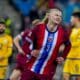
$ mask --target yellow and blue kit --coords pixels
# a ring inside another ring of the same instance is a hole
[[[12,52],[12,48],[13,44],[12,37],[6,34],[2,34],[4,35],[0,35],[0,58],[3,58],[2,60],[0,59],[0,79],[3,79],[4,80],[6,76],[6,73],[8,65],[8,58],[11,56]]]
[[[70,39],[72,46],[70,51],[65,62],[63,71],[64,73],[68,73],[72,75],[80,75],[80,28],[73,28],[70,36]]]

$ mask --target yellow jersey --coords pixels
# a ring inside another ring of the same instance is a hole
[[[8,65],[8,58],[11,56],[12,52],[12,48],[13,44],[12,37],[6,34],[2,34],[4,35],[0,35],[0,57],[3,57],[5,59],[1,60],[0,61],[0,66],[4,66]]]
[[[73,28],[70,36],[71,45],[72,45],[71,49],[67,57],[68,58],[80,59],[80,28]]]

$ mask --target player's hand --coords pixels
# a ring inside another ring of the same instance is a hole
[[[18,52],[24,55],[25,55],[25,53],[22,49],[18,49]]]
[[[32,56],[36,57],[40,56],[39,55],[40,50],[33,50],[31,53]]]
[[[0,56],[0,61],[2,61],[6,58]]]
[[[59,49],[59,52],[63,52],[65,48],[65,46],[66,45],[62,44]]]
[[[64,59],[63,57],[58,57],[56,60],[58,64],[59,64],[63,63]]]

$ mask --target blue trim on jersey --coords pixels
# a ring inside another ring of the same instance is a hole
[[[42,67],[42,66],[47,58],[49,54],[52,47],[53,42],[54,38],[54,33],[52,33],[48,32],[47,40],[44,48],[43,52],[39,54],[42,54],[38,61],[38,62],[35,67],[34,72],[39,73]]]
[[[49,33],[56,33],[58,29],[58,26],[57,29],[55,31],[51,32],[48,28],[47,26],[46,29]]]

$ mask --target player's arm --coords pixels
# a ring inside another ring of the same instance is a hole
[[[6,58],[7,58],[11,56],[12,55],[13,43],[12,37],[9,37],[8,39],[8,43],[6,55],[3,56]]]
[[[63,38],[63,43],[60,47],[59,50],[59,54],[56,61],[59,63],[62,63],[66,58],[71,48],[71,44],[69,39],[69,35],[67,33],[63,33],[65,34]]]
[[[14,38],[14,44],[18,50],[19,53],[25,54],[21,47],[20,43],[19,43],[22,38],[22,34],[24,33],[22,33],[18,35]]]
[[[17,69],[13,70],[13,71],[10,77],[10,80],[19,80],[19,79],[21,75],[21,71]]]
[[[34,49],[36,50],[32,50],[31,55],[35,57],[38,57],[40,52],[40,50]]]
[[[63,53],[62,57],[63,57],[65,60],[71,48],[71,43],[69,39],[69,35],[66,34],[68,33],[65,33],[64,42],[65,47]]]
[[[61,45],[59,49],[59,54],[56,60],[58,64],[59,62],[59,64],[62,63],[66,58],[66,57],[68,54],[71,47],[71,45],[69,41],[67,42],[66,43]]]

